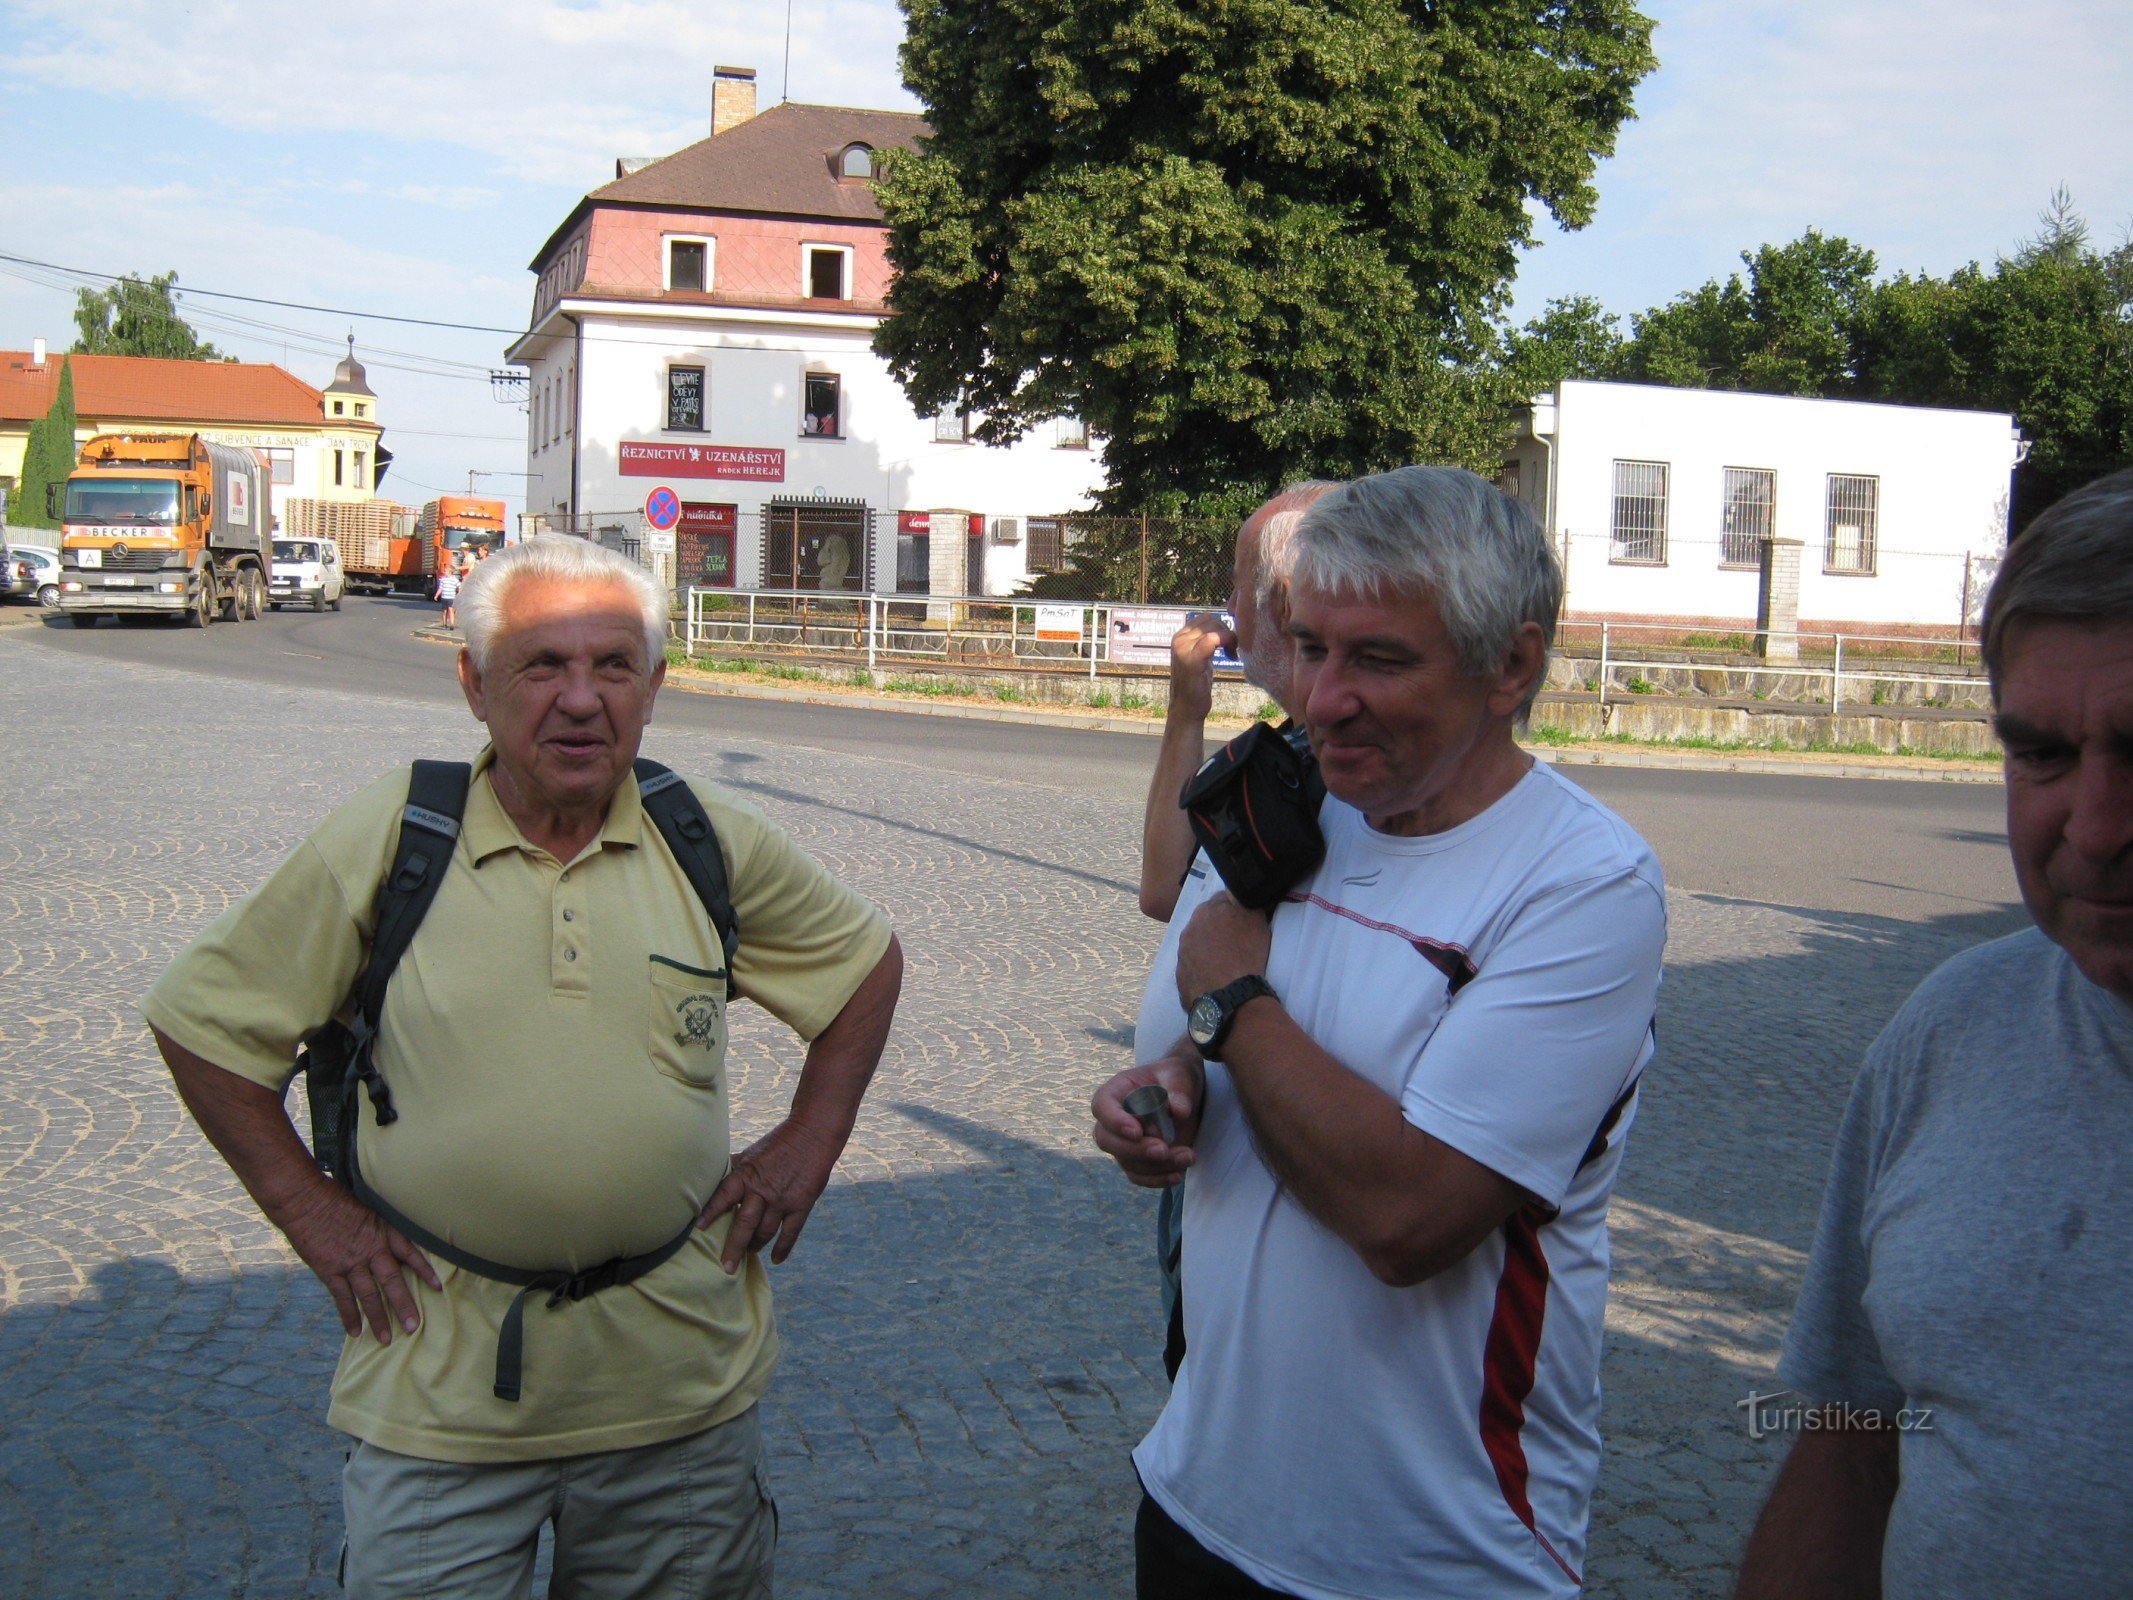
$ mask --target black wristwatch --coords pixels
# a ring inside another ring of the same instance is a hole
[[[1195,1000],[1188,1013],[1188,1035],[1203,1057],[1209,1060],[1219,1060],[1221,1048],[1242,1006],[1258,997],[1279,998],[1265,978],[1256,974],[1248,974]]]

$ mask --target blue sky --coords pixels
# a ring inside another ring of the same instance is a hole
[[[0,252],[110,273],[178,270],[182,286],[499,328],[523,326],[533,286],[526,262],[582,193],[611,176],[615,156],[666,154],[707,132],[712,66],[755,65],[766,105],[782,92],[783,9],[721,0],[371,0],[360,8],[293,7],[260,0],[0,0]],[[2117,242],[2133,219],[2133,7],[2120,0],[1939,0],[1649,0],[1661,63],[1599,179],[1598,220],[1576,235],[1542,221],[1516,287],[1520,314],[1579,291],[1627,314],[1733,268],[1741,251],[1818,226],[1873,249],[1885,266],[1942,271],[2010,249],[2029,234],[2054,185],[2066,184],[2101,242]],[[485,375],[509,337],[190,299],[187,314],[225,352],[281,363],[321,386],[352,327],[398,459],[386,491],[414,502],[523,465],[522,413],[493,399]],[[891,0],[793,0],[792,99],[915,109],[895,73],[901,18]],[[71,287],[52,274],[0,275],[0,348],[72,340]],[[516,481],[498,475],[479,485],[516,501]]]

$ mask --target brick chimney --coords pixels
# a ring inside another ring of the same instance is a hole
[[[722,66],[714,67],[712,135],[722,134],[752,118],[756,113],[756,71],[752,67]]]

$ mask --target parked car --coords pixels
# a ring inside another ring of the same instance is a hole
[[[7,546],[0,554],[0,579],[4,579],[4,587],[0,591],[11,598],[33,599],[47,609],[56,609],[58,605],[60,566],[58,551],[48,548],[18,544]]]
[[[308,604],[313,611],[339,610],[347,581],[338,546],[333,539],[296,538],[274,540],[268,592],[269,605],[278,611],[284,604]]]

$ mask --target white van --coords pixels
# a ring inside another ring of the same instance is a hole
[[[346,581],[337,544],[333,539],[297,538],[276,538],[273,543],[273,556],[268,592],[270,606],[278,611],[284,604],[308,604],[313,611],[340,610]]]

